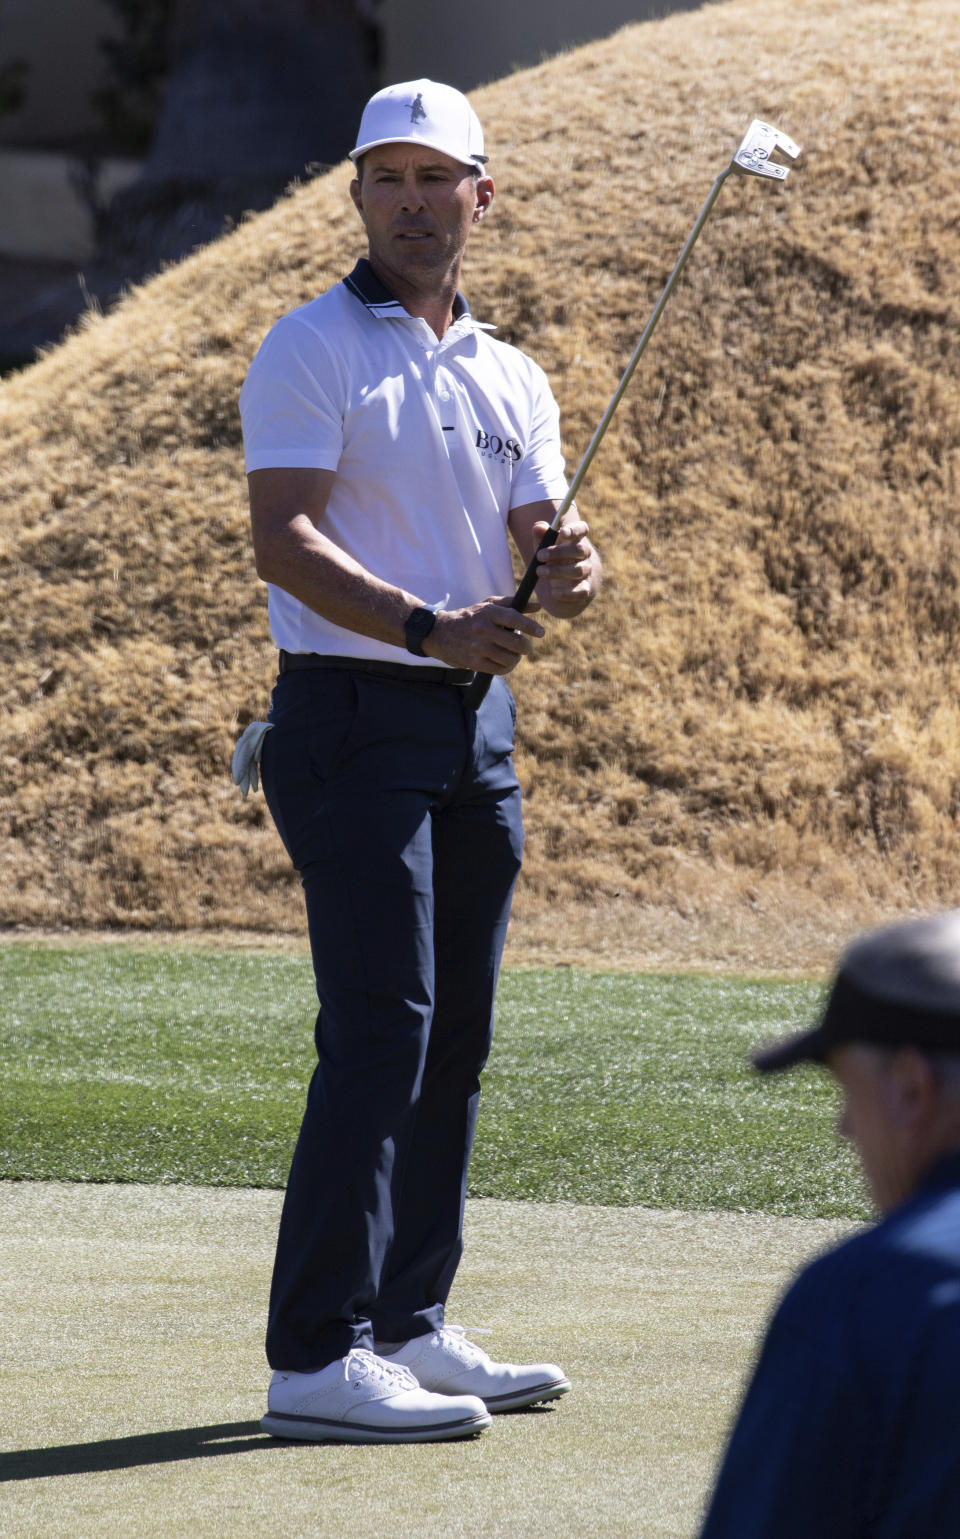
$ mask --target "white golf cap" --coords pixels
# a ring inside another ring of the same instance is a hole
[[[454,88],[428,79],[419,79],[386,87],[375,94],[366,105],[361,120],[357,144],[349,155],[354,161],[372,149],[388,143],[410,142],[437,150],[464,164],[482,166],[485,162],[483,131],[479,119],[465,96]]]

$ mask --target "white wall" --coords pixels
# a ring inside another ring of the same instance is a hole
[[[68,156],[56,153],[0,147],[0,256],[85,261],[92,257],[95,247],[94,217],[77,184],[82,167]],[[99,202],[105,202],[135,179],[140,170],[139,161],[109,159],[99,162],[96,169],[96,193]]]

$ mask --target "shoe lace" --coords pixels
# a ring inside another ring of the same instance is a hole
[[[345,1378],[358,1386],[363,1383],[370,1383],[383,1390],[393,1393],[418,1387],[418,1383],[411,1371],[402,1366],[389,1363],[369,1350],[354,1348],[347,1354],[344,1364]]]
[[[445,1335],[454,1338],[458,1354],[463,1361],[475,1365],[481,1362],[490,1362],[489,1356],[478,1344],[469,1338],[475,1334],[492,1334],[489,1330],[479,1327],[466,1327],[454,1324],[445,1324],[436,1332],[441,1338]]]

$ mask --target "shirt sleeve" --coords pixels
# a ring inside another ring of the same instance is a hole
[[[513,508],[544,500],[561,501],[567,490],[564,459],[561,450],[559,410],[545,373],[529,359],[533,375],[533,387],[531,425],[523,460],[514,475],[509,505]]]
[[[337,470],[343,446],[343,390],[335,359],[316,332],[294,314],[282,318],[269,332],[250,366],[239,400],[247,471],[279,467]]]
[[[870,1438],[863,1392],[855,1394],[843,1327],[844,1303],[805,1273],[788,1293],[772,1321],[721,1466],[700,1539],[850,1539],[861,1532],[864,1468]]]

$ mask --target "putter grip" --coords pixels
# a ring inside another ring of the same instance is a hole
[[[558,537],[558,529],[550,526],[545,532],[532,559],[529,564],[511,601],[511,607],[519,613],[523,613],[530,601],[537,582],[538,557],[541,551],[555,544]],[[478,708],[488,692],[493,676],[486,673],[477,673],[472,683],[466,688],[465,699],[467,706],[472,709]]]

